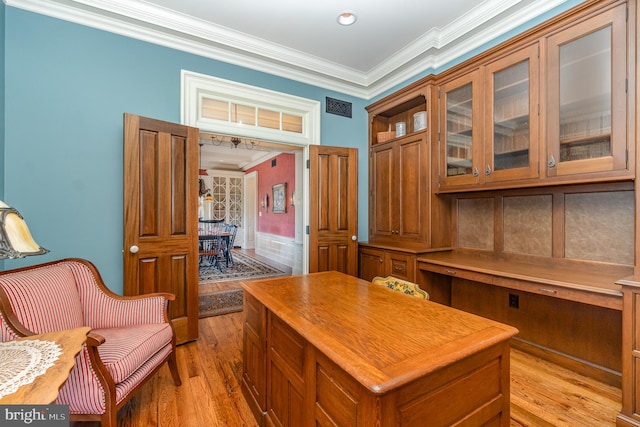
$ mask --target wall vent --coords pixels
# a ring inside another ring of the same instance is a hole
[[[352,117],[352,103],[328,97],[326,97],[326,112],[332,114],[338,115],[350,118]]]

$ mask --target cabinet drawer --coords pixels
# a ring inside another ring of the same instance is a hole
[[[257,336],[262,336],[265,322],[266,324],[265,315],[265,310],[263,305],[259,303],[256,299],[244,292],[244,305],[245,325]]]
[[[406,277],[408,273],[407,262],[406,260],[391,259],[390,266],[391,264],[391,270],[390,272],[392,276],[399,277]]]
[[[276,316],[270,315],[270,329],[268,338],[271,360],[274,361],[284,369],[288,375],[293,372],[302,382],[305,357],[305,342],[303,338],[290,327]]]

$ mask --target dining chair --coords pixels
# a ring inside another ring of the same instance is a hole
[[[226,251],[225,255],[228,263],[231,263],[231,265],[234,265],[233,254],[232,250],[235,245],[235,239],[237,232],[239,226],[231,224],[226,224],[225,231],[230,234],[227,240],[228,240]]]
[[[222,238],[214,235],[207,235],[205,236],[200,236],[199,246],[199,264],[202,266],[207,264],[222,269],[222,264],[219,258],[225,254],[222,247]]]

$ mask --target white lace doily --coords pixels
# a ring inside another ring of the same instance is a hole
[[[21,386],[33,382],[35,378],[45,373],[47,369],[53,365],[61,354],[61,347],[54,342],[37,340],[23,340],[21,341],[9,341],[0,343],[0,398],[15,392]]]

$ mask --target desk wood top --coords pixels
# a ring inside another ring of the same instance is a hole
[[[417,260],[419,269],[425,263],[467,270],[497,276],[595,293],[618,297],[622,296],[620,285],[616,281],[629,275],[633,272],[633,267],[599,263],[591,263],[567,260],[537,259],[531,257],[527,260],[514,256],[499,256],[481,253],[477,251],[452,250],[422,254]]]
[[[243,289],[261,302],[274,314],[289,325],[311,344],[373,393],[383,394],[486,348],[509,339],[518,332],[515,328],[439,304],[411,297],[338,272],[324,272],[305,275],[258,280],[243,283]]]
[[[23,385],[15,392],[0,399],[0,404],[50,404],[57,398],[59,390],[66,380],[75,363],[75,357],[80,351],[90,329],[89,327],[81,327],[76,329],[51,332],[17,339],[20,340],[33,340],[50,341],[54,342],[60,346],[62,352],[54,364],[42,375],[36,378],[32,383]]]

